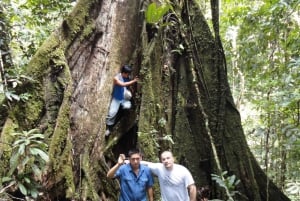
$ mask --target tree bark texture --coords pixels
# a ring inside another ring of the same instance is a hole
[[[38,127],[48,138],[50,162],[45,172],[42,184],[44,194],[41,200],[118,200],[119,184],[106,178],[107,169],[116,162],[118,154],[127,152],[130,148],[137,147],[142,149],[147,160],[157,161],[160,152],[169,149],[173,151],[178,163],[183,164],[190,169],[198,186],[210,185],[212,189],[212,198],[227,199],[225,192],[211,178],[211,174],[220,174],[225,171],[241,180],[235,190],[239,192],[235,200],[265,201],[268,193],[269,200],[285,201],[289,200],[271,181],[270,190],[266,190],[267,178],[255,160],[247,145],[241,124],[239,113],[235,107],[226,76],[226,64],[222,47],[217,34],[218,30],[211,31],[196,1],[172,1],[174,9],[164,17],[164,21],[170,25],[155,27],[146,23],[144,19],[144,12],[150,1],[124,0],[80,0],[72,12],[42,46],[32,60],[26,72],[33,76],[37,82],[24,86],[24,90],[31,93],[32,97],[28,102],[16,104],[7,117],[1,133],[1,141],[11,143],[15,140],[7,136],[14,130],[26,130]],[[140,76],[140,81],[135,87],[132,109],[124,112],[109,138],[105,139],[105,119],[108,109],[112,87],[112,78],[123,64],[131,64],[134,68],[133,74]],[[3,166],[0,176],[4,176],[9,160],[9,152],[7,146],[0,144],[0,155]]]

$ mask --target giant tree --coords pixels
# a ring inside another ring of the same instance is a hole
[[[212,29],[196,1],[187,1],[173,0],[161,7],[157,4],[148,5],[153,1],[138,1],[80,0],[68,17],[66,17],[59,28],[45,41],[26,68],[26,72],[34,78],[34,82],[25,83],[20,90],[31,94],[29,101],[14,103],[5,117],[5,122],[2,126],[1,141],[6,143],[0,145],[1,169],[0,176],[4,176],[9,167],[10,145],[15,139],[11,136],[11,132],[29,130],[36,128],[46,137],[49,147],[48,152],[50,160],[40,179],[43,193],[41,200],[117,200],[118,184],[106,178],[106,172],[119,153],[127,152],[131,147],[138,147],[142,149],[147,160],[157,160],[160,150],[171,149],[179,162],[190,169],[198,186],[211,184],[213,192],[212,197],[220,199],[228,199],[232,197],[230,188],[220,188],[211,178],[211,174],[219,175],[217,182],[236,176],[241,181],[233,186],[239,193],[234,196],[238,200],[289,200],[266,176],[256,162],[247,145],[241,125],[239,113],[235,106],[227,80],[225,58],[219,34],[218,1],[211,1],[212,13]],[[106,114],[110,99],[113,75],[118,72],[121,65],[126,63],[133,65],[135,75],[140,76],[140,82],[136,85],[133,99],[134,107],[129,111],[123,111],[120,120],[116,125],[111,136],[106,139],[104,135]]]

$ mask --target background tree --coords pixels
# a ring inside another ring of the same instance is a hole
[[[31,79],[29,75],[25,75],[23,71],[28,62],[36,51],[36,50],[50,34],[63,16],[65,16],[72,6],[72,4],[69,0],[55,1],[37,1],[7,0],[0,1],[0,23],[1,41],[0,39],[2,61],[0,91],[0,102],[5,101],[4,106],[9,107],[11,101],[27,101],[29,94],[18,91],[18,86]],[[4,120],[7,113],[3,109],[0,113],[1,120]]]
[[[272,179],[282,190],[286,190],[294,200],[298,200],[300,194],[298,170],[300,166],[297,155],[299,156],[299,137],[300,133],[299,120],[299,87],[295,87],[299,85],[299,50],[296,46],[299,42],[299,5],[298,1],[274,1],[270,2],[262,1],[249,2],[245,1],[226,1],[223,5],[222,25],[223,29],[225,51],[227,54],[228,68],[231,86],[237,104],[242,112],[243,118],[243,123],[247,138],[253,152],[263,168]]]
[[[116,156],[134,146],[142,148],[148,160],[157,160],[159,151],[171,148],[179,162],[187,166],[192,172],[198,185],[210,184],[213,188],[213,198],[229,199],[233,197],[230,187],[235,187],[239,193],[235,195],[237,200],[289,200],[273,183],[269,181],[255,160],[248,147],[242,130],[239,113],[234,104],[227,81],[226,64],[219,33],[218,10],[218,3],[212,0],[212,31],[209,27],[196,1],[169,1],[170,10],[162,20],[145,22],[145,12],[149,1],[121,1],[83,0],[78,2],[70,15],[64,19],[62,24],[39,49],[26,68],[26,73],[34,78],[34,82],[25,83],[20,90],[31,94],[30,99],[25,102],[16,103],[9,112],[2,127],[1,140],[7,144],[1,144],[1,176],[5,175],[9,165],[10,150],[8,145],[14,141],[10,134],[12,131],[38,129],[46,136],[49,147],[50,162],[41,179],[43,190],[42,200],[66,199],[91,200],[117,200],[116,183],[107,180],[105,175],[109,165],[115,160]],[[106,142],[104,138],[105,120],[111,92],[111,79],[123,63],[130,63],[135,67],[134,74],[139,75],[142,81],[137,86],[134,100],[135,108],[127,113],[116,126],[115,132]],[[229,181],[231,185],[221,189],[211,178],[212,173],[216,174],[215,180],[219,183]],[[159,15],[160,7],[154,7],[152,16]],[[237,185],[234,175],[242,182]],[[226,169],[229,180],[224,177]]]

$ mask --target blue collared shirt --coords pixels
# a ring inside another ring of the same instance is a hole
[[[138,175],[135,174],[132,169],[130,165],[131,164],[125,164],[120,167],[115,174],[115,178],[119,180],[121,188],[121,192],[120,196],[119,201],[147,201],[147,195],[146,191],[148,188],[153,186],[153,178],[150,170],[147,166],[143,165],[140,165],[139,171]]]

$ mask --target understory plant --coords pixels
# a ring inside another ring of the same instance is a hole
[[[49,161],[49,157],[47,153],[47,145],[44,141],[44,135],[40,133],[38,129],[32,129],[28,131],[16,132],[11,134],[16,139],[12,145],[12,153],[9,165],[10,169],[5,177],[2,178],[0,192],[4,192],[8,193],[18,190],[25,196],[26,200],[30,200],[38,197],[38,193],[39,183],[42,179],[42,173],[45,166]]]
[[[239,193],[239,192],[234,190],[236,186],[240,183],[240,180],[235,177],[237,176],[234,175],[228,176],[228,172],[227,171],[223,171],[221,175],[211,174],[212,178],[219,186],[225,190],[228,197],[227,201],[233,201],[233,199],[234,195]]]

